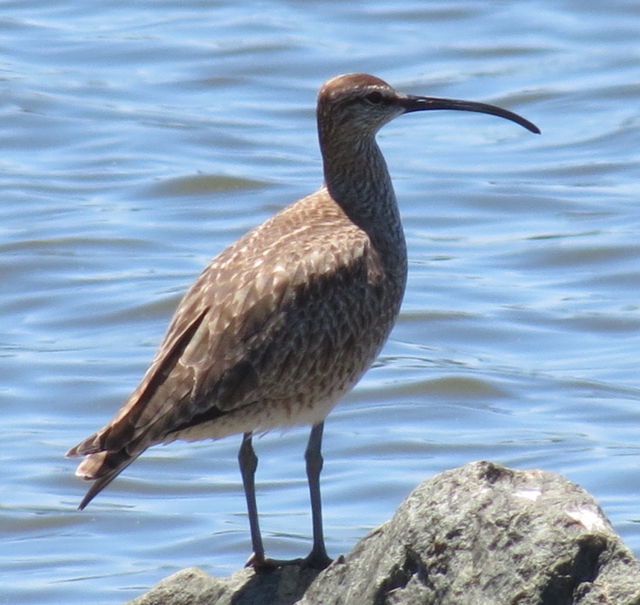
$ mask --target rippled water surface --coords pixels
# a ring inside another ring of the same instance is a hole
[[[374,73],[407,92],[490,101],[521,113],[542,127],[542,137],[490,116],[444,112],[408,115],[387,126],[379,137],[394,179],[409,244],[410,276],[401,318],[378,363],[330,416],[325,431],[323,489],[328,550],[335,555],[347,551],[370,529],[385,520],[418,482],[440,471],[482,458],[519,468],[544,468],[562,473],[594,494],[628,545],[640,555],[640,381],[637,368],[640,348],[639,265],[640,5],[634,0],[603,3],[563,2],[175,2],[4,2],[3,6],[0,120],[0,283],[0,400],[2,405],[0,603],[123,603],[173,571],[192,564],[224,576],[242,565],[249,551],[249,536],[236,459],[239,438],[153,448],[81,513],[74,511],[85,489],[63,451],[105,423],[135,385],[153,354],[181,294],[212,255],[280,207],[317,187],[322,177],[313,116],[316,90],[327,77],[350,70]],[[309,509],[302,457],[308,431],[298,429],[257,440],[259,503],[268,551],[279,558],[306,555],[310,541]]]

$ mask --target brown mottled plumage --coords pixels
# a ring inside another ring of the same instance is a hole
[[[70,450],[67,456],[86,456],[75,473],[94,482],[80,505],[81,509],[149,446],[181,439],[219,438],[236,433],[244,433],[239,458],[248,507],[254,553],[251,563],[258,568],[267,566],[259,530],[253,480],[257,460],[251,445],[251,434],[304,423],[313,425],[306,456],[313,515],[314,547],[305,563],[322,568],[329,563],[323,542],[319,492],[320,446],[324,418],[343,394],[351,388],[372,363],[389,334],[399,310],[405,286],[407,264],[404,238],[391,180],[374,136],[382,125],[405,112],[434,109],[459,109],[494,114],[514,121],[536,133],[537,128],[516,114],[485,104],[399,94],[380,79],[362,73],[333,77],[321,88],[318,99],[318,129],[324,164],[325,185],[318,191],[290,205],[222,251],[202,273],[180,302],[166,334],[143,380],[110,423]]]

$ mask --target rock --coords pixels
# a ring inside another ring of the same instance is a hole
[[[290,565],[266,574],[255,574],[252,570],[243,569],[235,573],[229,578],[215,578],[196,568],[188,568],[177,572],[161,581],[147,593],[129,602],[129,605],[282,605],[290,605],[298,601],[319,572],[311,569],[302,569],[297,565]]]
[[[487,462],[476,462],[438,475],[420,484],[400,506],[392,519],[365,536],[346,557],[337,560],[314,579],[315,572],[293,565],[269,574],[257,575],[245,569],[226,579],[213,578],[196,569],[183,570],[166,579],[129,605],[221,605],[227,603],[261,605],[478,605],[640,605],[640,563],[624,545],[592,497],[580,487],[555,474],[543,471],[516,471]]]
[[[592,497],[578,486],[554,474],[541,471],[516,471],[485,462],[478,462],[441,474],[420,485],[401,505],[392,519],[363,539],[341,565],[334,564],[323,573],[307,592],[299,605],[348,603],[439,604],[504,604],[532,605],[608,603],[618,605],[640,604],[640,564],[623,544]]]

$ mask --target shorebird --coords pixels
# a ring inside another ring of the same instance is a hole
[[[253,552],[247,564],[262,571],[287,562],[266,559],[259,526],[254,479],[257,463],[251,437],[277,427],[312,425],[305,456],[312,512],[313,548],[302,564],[321,569],[331,563],[324,545],[319,478],[322,467],[321,442],[325,418],[340,398],[353,387],[377,356],[396,320],[404,293],[407,270],[406,246],[396,200],[386,163],[375,141],[376,132],[390,120],[409,112],[449,109],[485,113],[510,120],[537,134],[537,126],[510,111],[485,103],[402,94],[380,79],[367,74],[345,74],[330,79],[319,89],[317,119],[325,182],[319,190],[291,204],[226,248],[205,268],[179,304],[156,355],[137,388],[107,425],[68,451],[66,456],[85,456],[75,475],[94,481],[78,508],[82,509],[125,468],[152,445],[177,440],[218,439],[235,433],[243,435],[238,457],[247,506]]]

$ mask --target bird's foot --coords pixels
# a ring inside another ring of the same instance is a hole
[[[269,573],[286,566],[290,566],[295,565],[304,568],[309,568],[318,570],[322,570],[329,566],[332,561],[325,552],[319,554],[313,551],[306,557],[287,560],[283,560],[267,558],[263,556],[258,556],[253,552],[245,564],[245,567],[252,567],[256,573]]]
[[[302,565],[304,559],[301,558],[289,560],[283,560],[268,558],[256,555],[257,554],[253,552],[245,564],[245,567],[251,567],[258,573],[269,573],[285,566],[296,565]]]
[[[332,563],[332,559],[329,557],[324,549],[319,550],[313,549],[306,558],[303,559],[301,565],[305,568],[310,568],[315,569],[320,571],[325,569]]]

